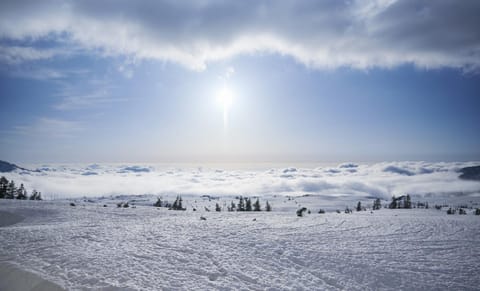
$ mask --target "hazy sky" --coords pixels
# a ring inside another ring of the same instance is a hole
[[[140,162],[289,161],[474,160],[480,160],[480,16],[480,1],[398,1],[391,0],[361,1],[9,1],[0,1],[0,159],[16,162]]]

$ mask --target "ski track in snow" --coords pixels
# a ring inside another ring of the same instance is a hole
[[[293,212],[263,212],[259,213],[171,211],[140,205],[135,208],[102,207],[103,203],[91,203],[70,207],[66,201],[0,201],[0,210],[26,217],[22,222],[0,228],[0,261],[9,261],[71,290],[183,290],[188,289],[219,290],[409,290],[413,289],[432,290],[478,290],[480,263],[480,217],[472,215],[446,215],[444,211],[418,209],[406,210],[382,210],[374,212],[311,214],[301,218]],[[207,217],[206,222],[199,219],[201,215]]]

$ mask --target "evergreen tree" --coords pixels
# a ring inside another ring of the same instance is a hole
[[[240,197],[237,209],[237,211],[245,211],[245,209],[244,198],[242,197]]]
[[[176,210],[178,209],[178,195],[171,208],[171,209]]]
[[[177,196],[176,199],[171,207],[169,207],[169,210],[185,210],[187,209],[183,208],[182,202],[184,200],[180,197],[182,196]]]
[[[178,196],[178,203],[177,207],[178,205],[178,210],[185,210],[182,205],[183,198],[182,200],[181,196]]]
[[[245,211],[252,211],[252,206],[251,199],[249,198],[247,198],[246,201]]]
[[[6,198],[7,190],[9,182],[3,175],[0,179],[0,199]]]
[[[155,202],[154,205],[156,207],[162,207],[162,202],[161,198],[157,198],[156,204]]]
[[[408,195],[407,193],[406,198],[404,205],[404,208],[411,209],[412,207],[411,199],[409,193]]]
[[[258,197],[257,199],[253,206],[253,210],[256,211],[261,211],[261,207],[260,202]]]
[[[377,210],[381,209],[381,202],[379,198],[376,198],[373,205],[373,210]]]
[[[26,200],[27,198],[27,193],[25,189],[23,184],[22,183],[18,189],[17,188],[16,195],[16,199],[22,200]]]
[[[30,195],[29,200],[37,200],[37,198],[38,192],[34,189],[33,191],[32,189],[32,194]]]
[[[221,210],[221,208],[219,204],[217,202],[216,204],[215,211],[220,212]]]
[[[392,196],[392,201],[389,206],[390,209],[396,209],[397,207],[397,201],[395,195]]]
[[[234,211],[236,207],[235,203],[232,201],[231,204],[230,208],[232,212],[233,211]]]
[[[357,205],[356,210],[357,212],[362,210],[361,202],[359,201]]]
[[[268,201],[267,200],[265,210],[268,212],[272,211],[272,208]]]
[[[7,187],[7,189],[5,197],[7,199],[14,199],[16,194],[17,189],[13,180],[11,181],[10,181]]]
[[[480,208],[476,208],[475,213],[475,215],[480,215]]]

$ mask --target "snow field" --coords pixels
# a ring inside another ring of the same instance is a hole
[[[0,210],[26,217],[22,222],[0,228],[0,260],[12,262],[68,289],[75,290],[181,290],[189,289],[250,290],[386,290],[390,289],[457,290],[475,290],[480,284],[477,274],[480,267],[480,225],[478,215],[447,216],[444,211],[418,209],[406,210],[380,210],[373,213],[368,212],[313,214],[298,218],[294,211],[249,213],[232,212],[176,211],[139,205],[135,208],[117,208],[112,204],[102,208],[103,203],[82,203],[75,207],[68,206],[68,201],[0,201]],[[207,217],[206,221],[200,220],[200,216]]]

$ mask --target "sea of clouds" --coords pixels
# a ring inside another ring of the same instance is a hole
[[[418,197],[463,197],[469,199],[480,197],[480,181],[470,181],[459,179],[459,170],[464,167],[478,165],[478,162],[452,163],[408,162],[389,162],[387,163],[365,164],[346,163],[333,166],[285,167],[240,167],[201,167],[187,166],[124,164],[58,165],[30,165],[32,171],[20,170],[4,174],[8,179],[12,179],[18,184],[23,183],[28,190],[37,189],[47,198],[67,198],[149,194],[156,195],[171,195],[252,196],[269,196],[276,195],[291,196],[314,195],[327,200],[344,199],[349,196],[352,200],[376,197],[387,200],[393,195],[409,194]]]

